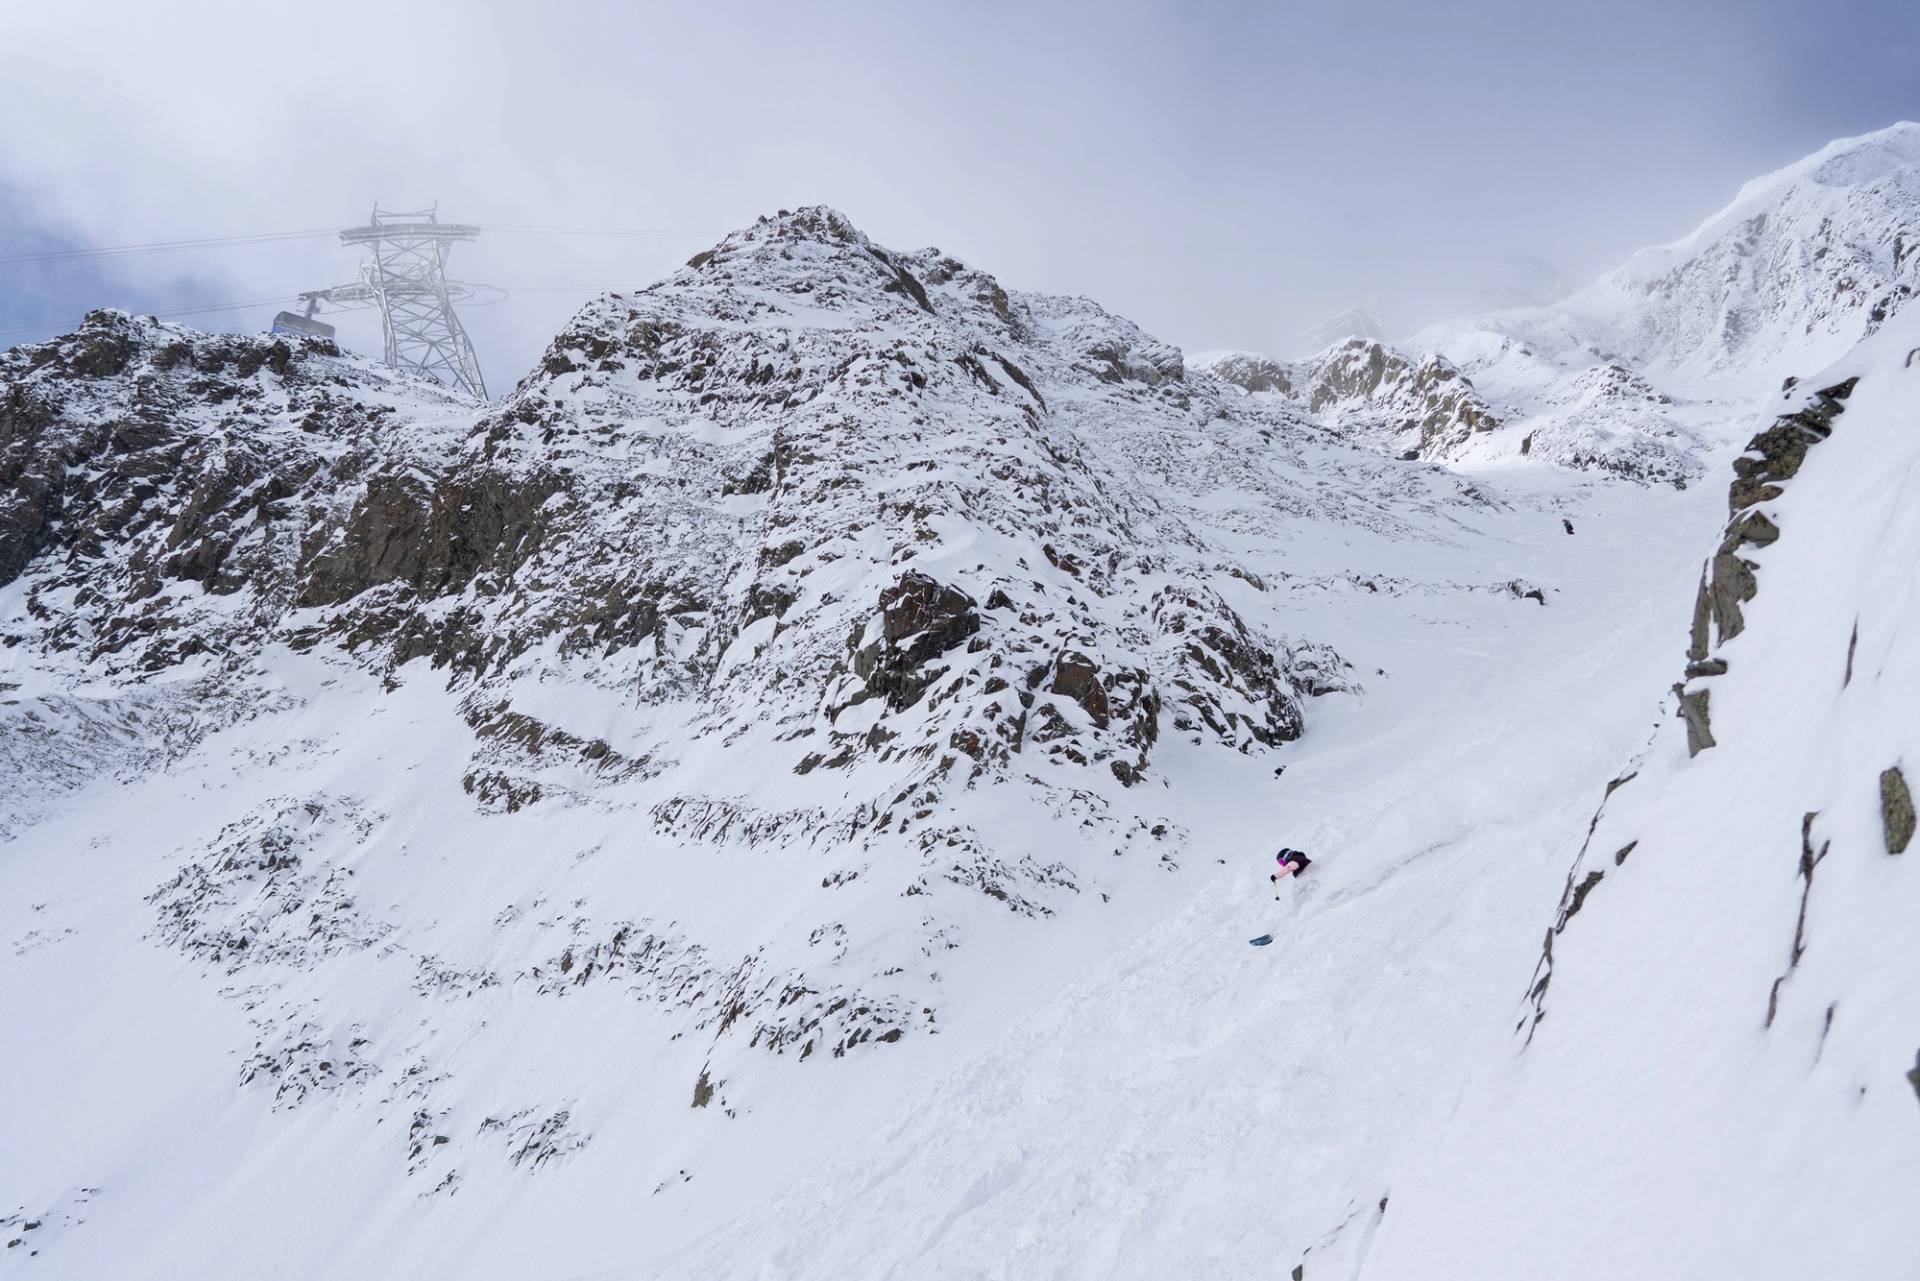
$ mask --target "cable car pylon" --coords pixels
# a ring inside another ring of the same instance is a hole
[[[473,347],[453,305],[472,296],[469,286],[446,278],[446,261],[453,243],[478,237],[478,226],[438,222],[437,207],[415,212],[386,211],[375,206],[369,224],[339,232],[342,244],[363,247],[367,254],[354,283],[300,295],[307,305],[305,316],[283,311],[274,321],[276,330],[331,338],[331,327],[312,318],[319,301],[338,305],[371,303],[380,311],[385,348],[383,362],[395,369],[432,378],[484,401],[488,396]]]

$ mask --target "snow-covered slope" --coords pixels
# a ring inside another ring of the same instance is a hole
[[[477,407],[320,345],[212,337],[106,312],[63,341],[0,354],[0,994],[8,1051],[0,1054],[0,1266],[63,1275],[571,1277],[1386,1275],[1581,1275],[1545,1252],[1564,1236],[1595,1274],[1767,1275],[1823,1257],[1894,1275],[1912,1260],[1881,1211],[1914,1197],[1913,1116],[1884,1064],[1912,1016],[1892,924],[1910,899],[1906,859],[1861,844],[1900,798],[1903,625],[1913,561],[1899,499],[1911,479],[1914,317],[1893,307],[1859,356],[1766,409],[1727,510],[1726,469],[1756,415],[1718,367],[1681,395],[1656,363],[1578,358],[1575,311],[1540,312],[1538,345],[1477,322],[1435,361],[1336,349],[1314,370],[1245,358],[1195,360],[1087,300],[1018,293],[941,251],[894,252],[819,207],[762,218],[651,287],[590,303],[502,403]],[[1658,1257],[1637,1252],[1696,1223],[1732,1233],[1750,1203],[1772,1214],[1779,1252],[1702,1234]],[[1889,193],[1904,152],[1855,144],[1848,188]],[[1314,873],[1273,895],[1266,864],[1282,842],[1315,852]],[[1709,1101],[1661,1101],[1665,1084],[1736,1078]],[[1824,1257],[1805,1208],[1855,1237]],[[1782,244],[1813,235],[1775,191]],[[1802,1193],[1799,1167],[1848,1170]]]
[[[1692,598],[1691,551],[1647,543],[1650,529],[1699,545],[1720,517],[1695,491],[1581,484],[1539,472],[1542,489],[1501,489],[1514,502],[1463,544],[1403,547],[1372,590],[1320,602],[1327,631],[1371,678],[1365,699],[1309,728],[1279,779],[1179,780],[1209,817],[1195,838],[1224,861],[1150,929],[1113,944],[986,1050],[927,1081],[858,1141],[687,1253],[628,1255],[626,1276],[928,1278],[1284,1276],[1306,1250],[1379,1202],[1395,1153],[1442,1118],[1486,1047],[1501,1045],[1538,946],[1538,915],[1556,896],[1601,786],[1644,740]],[[1494,601],[1435,595],[1420,582],[1462,555],[1485,568],[1545,584],[1548,605],[1496,610]],[[1273,899],[1265,877],[1273,847],[1300,844],[1320,857],[1309,878]],[[1566,512],[1581,531],[1570,540],[1550,512]],[[1275,943],[1250,949],[1246,939],[1267,931]]]
[[[1746,393],[1770,392],[1784,376],[1822,367],[1852,348],[1920,287],[1920,242],[1914,229],[1914,209],[1920,205],[1920,124],[1902,123],[1876,133],[1834,142],[1813,155],[1746,185],[1728,205],[1679,241],[1642,251],[1600,280],[1549,307],[1505,311],[1435,326],[1415,339],[1449,352],[1479,335],[1483,343],[1504,337],[1571,370],[1594,358],[1624,362],[1679,393],[1727,382]]]
[[[1153,931],[1059,991],[990,1053],[930,1087],[867,1140],[697,1250],[649,1265],[668,1275],[874,1276],[1717,1277],[1904,1276],[1920,1257],[1912,1232],[1920,1088],[1910,920],[1920,888],[1911,866],[1914,666],[1909,627],[1920,526],[1903,514],[1920,462],[1920,314],[1909,315],[1773,409],[1722,494],[1607,488],[1572,539],[1520,529],[1498,555],[1515,568],[1555,567],[1553,608],[1455,636],[1407,622],[1347,651],[1414,680],[1304,740],[1283,781],[1242,812],[1241,849],[1284,838],[1334,853],[1271,914],[1259,908],[1258,862],[1223,874]],[[1273,947],[1247,950],[1239,938],[1271,927]]]
[[[1920,313],[1910,312],[1799,389],[1741,462],[1727,535],[1705,571],[1679,719],[1670,719],[1609,787],[1548,930],[1510,1053],[1482,1069],[1448,1120],[1390,1180],[1393,1202],[1360,1276],[1775,1277],[1909,1275],[1920,1259],[1913,1210],[1920,1183],[1920,995],[1913,921],[1920,908],[1911,793],[1920,776],[1920,656],[1911,640],[1920,624],[1920,514],[1911,492],[1920,472]]]

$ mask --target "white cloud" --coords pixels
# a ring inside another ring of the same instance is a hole
[[[559,222],[686,229],[698,239],[659,242],[488,237],[454,259],[478,279],[640,285],[762,211],[816,201],[837,205],[873,236],[905,248],[935,242],[1023,287],[1091,293],[1178,343],[1277,348],[1307,321],[1357,298],[1380,295],[1401,327],[1474,302],[1477,264],[1516,250],[1547,255],[1578,275],[1645,241],[1680,233],[1744,178],[1820,140],[1800,138],[1749,159],[1720,134],[1639,128],[1679,102],[1714,120],[1736,118],[1762,87],[1734,43],[1710,84],[1669,73],[1685,50],[1501,17],[1386,5],[1363,28],[1322,8],[977,5],[936,9],[875,4],[261,3],[22,2],[0,10],[0,79],[11,107],[0,133],[0,175],[51,228],[100,244],[352,224],[372,206],[439,203],[446,216],[487,224]],[[149,285],[186,272],[246,298],[348,277],[353,255],[321,241],[123,263]],[[494,382],[517,375],[578,299],[544,290],[472,317]],[[1717,168],[1679,163],[1711,151]]]

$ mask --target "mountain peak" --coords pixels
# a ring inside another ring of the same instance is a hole
[[[1798,160],[1744,183],[1732,200],[1689,233],[1673,242],[1639,251],[1622,270],[1634,271],[1636,264],[1664,265],[1702,250],[1733,227],[1781,205],[1798,187],[1809,186],[1845,190],[1870,185],[1885,179],[1903,180],[1920,166],[1920,123],[1903,121],[1866,134],[1837,139]]]
[[[1639,252],[1619,269],[1566,302],[1566,309],[1595,321],[1625,358],[1687,380],[1730,379],[1745,391],[1757,392],[1788,374],[1828,364],[1877,327],[1920,286],[1920,125],[1903,122],[1874,133],[1836,141],[1799,161],[1745,185],[1733,201],[1681,240]]]
[[[763,214],[752,223],[727,234],[709,253],[717,255],[728,250],[737,252],[749,246],[789,245],[799,240],[842,246],[861,246],[871,242],[841,211],[823,204],[790,209],[781,209],[771,214]]]
[[[823,321],[831,313],[850,318],[855,312],[898,312],[904,308],[931,314],[937,309],[925,283],[900,255],[873,242],[841,212],[822,204],[765,215],[690,258],[682,271],[640,292],[657,297],[665,290],[712,307],[722,294],[728,297],[725,305],[741,315],[769,319],[776,310],[795,320]]]

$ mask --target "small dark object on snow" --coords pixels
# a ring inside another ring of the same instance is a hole
[[[1575,531],[1570,519],[1563,517],[1562,523],[1567,535],[1572,535]]]
[[[1272,934],[1264,934],[1249,940],[1249,943],[1254,946],[1267,946],[1273,941]]]
[[[1286,767],[1285,765],[1279,765],[1274,770],[1274,775],[1276,778],[1280,777],[1284,774]]]

